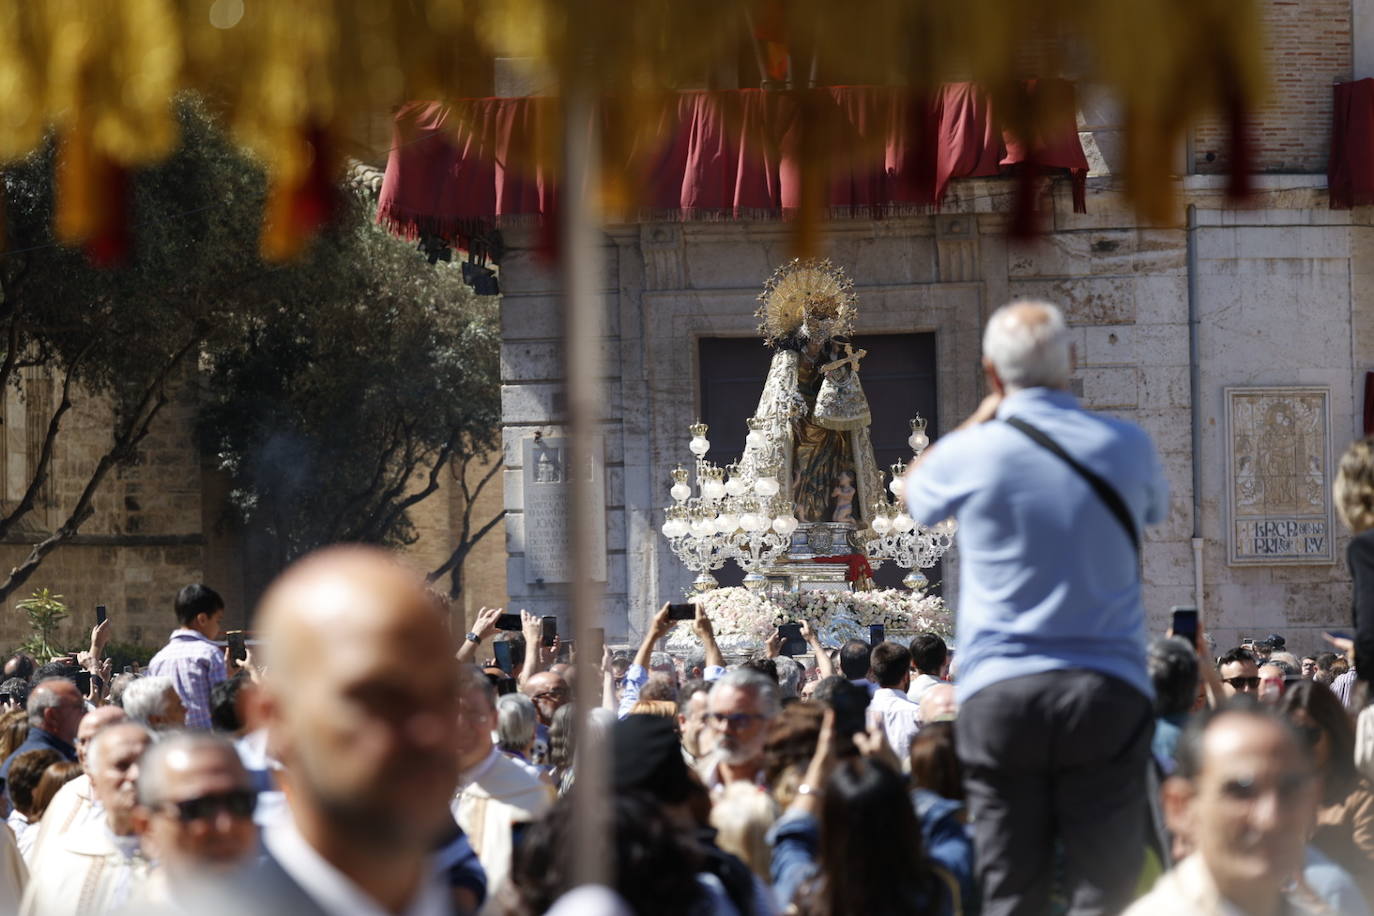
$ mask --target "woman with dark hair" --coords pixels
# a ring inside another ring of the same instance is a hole
[[[1374,685],[1374,437],[1367,437],[1351,444],[1341,457],[1337,476],[1333,488],[1333,498],[1337,514],[1353,534],[1347,548],[1347,564],[1353,580],[1353,621],[1355,630],[1353,644],[1341,648],[1354,653],[1351,659],[1357,671],[1356,677]]]
[[[702,863],[696,851],[651,795],[637,791],[612,794],[606,805],[610,812],[606,828],[612,889],[632,912],[641,916],[698,916],[715,912],[710,889],[696,877]],[[510,883],[492,909],[503,916],[537,916],[548,911],[558,899],[576,887],[572,861],[579,842],[571,797],[558,800],[544,818],[531,824],[514,856]]]
[[[1374,908],[1374,790],[1358,773],[1354,764],[1355,731],[1348,714],[1330,689],[1311,681],[1299,681],[1288,688],[1280,701],[1279,710],[1307,740],[1322,779],[1323,794],[1312,845],[1349,872]]]
[[[880,734],[855,735],[855,743],[865,755],[838,760],[832,712],[827,711],[818,746],[796,798],[768,835],[773,847],[772,872],[776,901],[781,909],[794,904],[803,916],[918,916],[922,914],[954,914],[960,912],[958,885],[925,855],[921,839],[921,828],[907,794],[907,786],[890,762],[877,759],[878,753],[892,754]]]

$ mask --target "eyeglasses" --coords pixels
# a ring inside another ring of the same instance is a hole
[[[248,790],[236,790],[223,793],[207,795],[185,800],[165,803],[165,807],[176,809],[176,817],[183,823],[211,819],[223,810],[235,817],[242,818],[251,817],[256,807],[257,796],[255,792]]]
[[[1257,676],[1237,676],[1222,679],[1223,683],[1229,684],[1237,691],[1257,690],[1261,679]]]
[[[565,689],[556,689],[533,695],[531,699],[535,701],[553,699],[566,700],[569,696],[569,691]]]
[[[714,724],[723,728],[744,728],[756,721],[765,719],[764,715],[744,713],[725,714],[721,713],[710,713],[707,718]]]

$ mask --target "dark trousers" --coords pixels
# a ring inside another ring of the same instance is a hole
[[[973,827],[984,916],[1040,916],[1048,911],[1057,844],[1063,853],[1072,915],[1118,914],[1131,900],[1142,864],[1147,827],[1146,776],[1153,729],[1152,706],[1145,696],[1121,680],[1093,671],[1074,669],[1008,679],[980,690],[959,709],[956,740]]]

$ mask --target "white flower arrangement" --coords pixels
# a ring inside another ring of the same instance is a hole
[[[737,587],[726,587],[706,592],[703,598],[717,638],[724,650],[742,650],[760,647],[780,623],[806,620],[820,636],[823,643],[834,645],[851,638],[867,638],[867,627],[881,623],[890,633],[932,632],[947,637],[953,634],[954,616],[942,598],[919,591],[888,589],[852,592],[847,590],[808,590],[797,593],[764,594]],[[689,627],[678,627],[669,641],[670,650],[678,641],[684,644],[695,641]]]

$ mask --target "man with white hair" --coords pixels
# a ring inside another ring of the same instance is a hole
[[[1058,308],[1047,303],[1022,301],[1003,306],[990,318],[983,341],[983,367],[989,393],[968,420],[925,452],[908,474],[905,492],[912,516],[923,525],[957,518],[961,577],[959,615],[960,659],[958,736],[987,916],[1044,911],[1055,872],[1054,849],[1062,847],[1073,915],[1118,912],[1130,901],[1142,860],[1142,844],[1126,839],[1146,835],[1145,778],[1152,731],[1152,689],[1145,665],[1146,633],[1140,583],[1139,543],[1144,526],[1161,522],[1168,512],[1168,486],[1150,437],[1133,423],[1087,412],[1069,391],[1073,360],[1069,330]]]
[[[765,675],[746,668],[738,668],[727,673],[713,683],[708,699],[707,722],[716,738],[715,751],[700,764],[699,773],[707,787],[714,793],[734,781],[762,782],[764,766],[764,748],[771,721],[781,712],[777,684]]]
[[[123,696],[123,708],[130,719],[146,726],[155,732],[184,727],[186,722],[186,709],[172,679],[163,676],[141,678],[129,685]]]
[[[143,726],[129,722],[106,727],[93,738],[86,756],[92,786],[104,810],[105,818],[72,830],[35,855],[19,916],[93,916],[120,911],[135,898],[150,869],[148,861],[141,852],[139,838],[134,830],[134,813],[140,757],[151,742],[151,735]]]

